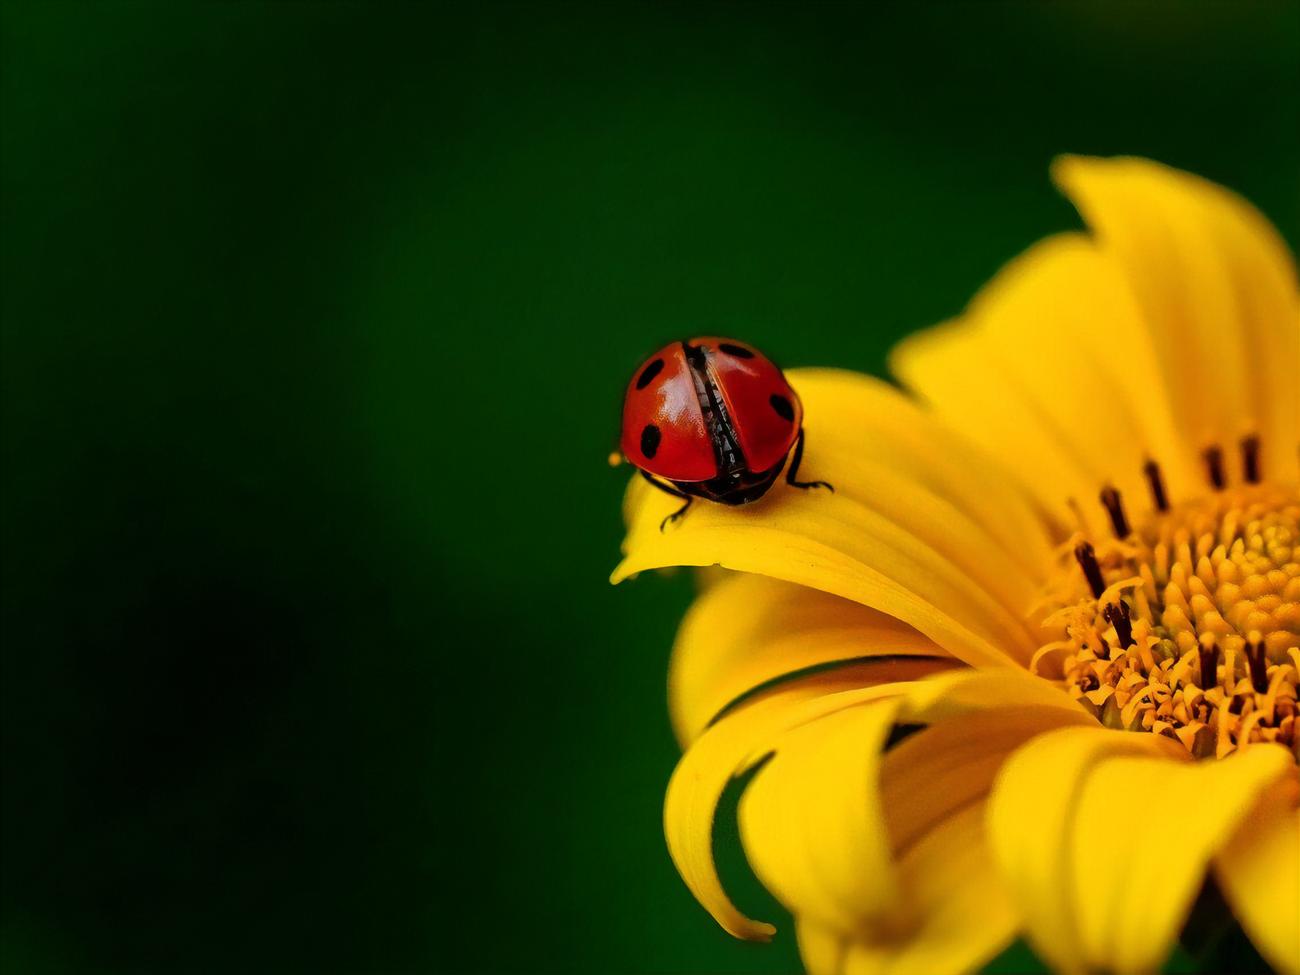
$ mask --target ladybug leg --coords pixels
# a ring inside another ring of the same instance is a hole
[[[687,496],[684,503],[679,509],[665,517],[661,522],[660,529],[661,533],[665,531],[668,524],[675,523],[682,518],[693,503],[693,498]]]
[[[668,523],[674,523],[683,517],[691,505],[694,499],[689,495],[677,489],[664,484],[643,470],[638,471],[646,481],[661,491],[674,497],[681,499],[685,502],[679,509],[665,517],[661,522],[660,531],[665,531]]]
[[[797,481],[797,474],[803,455],[805,436],[805,432],[801,429],[795,444],[793,456],[786,475],[786,481],[790,486],[802,489],[807,489],[823,487],[834,493],[834,487],[826,481]]]

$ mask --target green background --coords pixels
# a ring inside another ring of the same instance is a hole
[[[690,587],[683,575],[610,588],[625,471],[609,470],[623,384],[642,356],[667,339],[704,331],[745,336],[785,364],[830,364],[881,373],[889,344],[910,330],[952,315],[1002,262],[1042,235],[1078,223],[1047,181],[1047,163],[1058,151],[1146,154],[1228,183],[1259,203],[1294,244],[1300,231],[1300,18],[1294,5],[782,5],[662,3],[572,5],[47,4],[3,7],[3,146],[3,960],[6,972],[442,971],[785,972],[797,965],[789,924],[767,948],[730,941],[681,887],[662,845],[659,803],[677,753],[665,715],[665,658]],[[744,907],[781,920],[724,837],[724,863]]]

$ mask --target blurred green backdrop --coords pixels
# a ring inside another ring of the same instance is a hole
[[[1294,244],[1300,231],[1300,17],[1294,4],[1113,4],[1070,5],[459,4],[5,4],[3,15],[3,909],[0,938],[6,972],[439,971],[784,972],[797,966],[788,924],[769,948],[731,942],[683,890],[662,847],[659,801],[676,756],[663,705],[666,654],[690,588],[683,576],[610,588],[625,471],[609,470],[622,386],[641,356],[666,339],[701,330],[744,335],[785,364],[832,364],[878,372],[898,335],[953,314],[999,264],[1042,235],[1078,222],[1047,182],[1046,163],[1058,151],[1147,154],[1230,184],[1263,206]],[[732,850],[725,864],[744,906],[776,915]]]

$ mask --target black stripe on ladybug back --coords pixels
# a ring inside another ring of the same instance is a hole
[[[738,436],[724,400],[717,389],[716,380],[709,368],[707,353],[703,347],[693,346],[683,340],[683,351],[695,383],[696,391],[701,410],[714,452],[718,476],[731,476],[747,470],[748,465]]]

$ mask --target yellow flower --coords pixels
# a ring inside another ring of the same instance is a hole
[[[718,796],[729,781],[757,768],[740,802],[741,839],[758,878],[794,914],[801,954],[811,972],[945,973],[977,969],[1020,934],[1058,971],[1152,972],[1167,958],[1201,886],[1212,875],[1249,937],[1272,966],[1300,974],[1300,833],[1296,709],[1300,646],[1299,301],[1292,259],[1271,226],[1243,200],[1203,180],[1141,159],[1063,159],[1053,174],[1091,229],[1045,239],[1005,269],[956,321],[908,339],[891,364],[914,397],[867,376],[816,368],[788,373],[806,408],[806,473],[835,483],[835,495],[777,489],[754,506],[697,505],[678,527],[658,528],[675,501],[634,480],[627,495],[625,556],[613,581],[659,566],[717,566],[682,625],[670,668],[670,710],[685,753],[668,787],[664,820],[670,852],[687,885],[728,932],[764,940],[774,928],[744,916],[724,894],[710,852]]]

